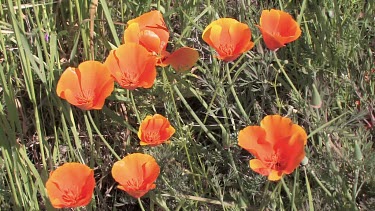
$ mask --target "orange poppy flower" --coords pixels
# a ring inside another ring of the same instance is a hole
[[[130,195],[135,198],[139,198],[146,194],[150,190],[154,189],[156,186],[155,182],[160,172],[160,168],[153,157],[149,155],[140,153],[135,153],[126,156],[122,160],[115,162],[112,168],[112,177],[119,183],[118,188],[126,192]]]
[[[267,47],[271,50],[276,50],[281,47],[285,46],[285,44],[289,43],[295,40],[301,36],[301,32],[300,28],[298,24],[291,15],[285,12],[278,10],[270,9],[272,10],[263,10],[261,16],[260,21],[260,25],[257,25],[263,35],[263,39]]]
[[[172,53],[169,53],[166,49],[168,43],[169,37],[169,32],[162,15],[160,12],[155,10],[144,14],[138,17],[127,22],[127,27],[124,33],[124,43],[137,43],[143,46],[150,52],[157,57],[157,66],[165,66],[170,65],[178,71],[184,71],[190,69],[197,61],[199,56],[197,50],[187,47],[183,47]],[[180,55],[184,55],[183,57]]]
[[[171,126],[169,121],[164,116],[157,114],[153,115],[155,116],[147,116],[142,122],[139,128],[138,135],[139,139],[141,140],[140,144],[143,145],[148,145],[155,146],[161,144],[165,142],[175,133],[175,129]]]
[[[78,66],[78,68],[69,67],[64,71],[59,80],[57,86],[57,95],[62,98],[67,100],[71,104],[76,106],[83,110],[100,109],[103,107],[105,100],[112,92],[114,88],[114,80],[111,75],[110,71],[101,63],[96,61],[85,61]]]
[[[261,121],[260,126],[249,126],[240,131],[238,137],[238,144],[257,158],[250,160],[250,168],[256,172],[265,176],[268,176],[268,179],[273,181],[280,180],[283,174],[291,174],[298,166],[304,157],[305,155],[304,146],[307,142],[307,135],[304,129],[298,125],[293,123],[289,118],[282,117],[278,115],[268,115]]]
[[[167,54],[166,49],[168,43],[169,37],[169,32],[167,28],[162,15],[159,11],[155,10],[144,14],[134,19],[128,21],[127,24],[128,25],[124,33],[124,43],[131,42],[138,43],[145,47],[148,51],[152,52],[157,55],[163,55]]]
[[[213,48],[215,49],[218,54],[218,58],[225,61],[232,61],[239,57],[243,53],[253,48],[254,44],[251,40],[251,30],[246,24],[238,22],[237,20],[230,18],[222,18],[212,22],[206,27],[203,33],[202,37],[205,42]]]
[[[144,47],[136,43],[125,43],[117,49],[111,51],[104,64],[108,67],[116,81],[118,82],[121,87],[131,90],[141,87],[148,88],[152,87],[156,77],[156,58],[149,53]]]
[[[50,176],[46,183],[47,193],[50,199],[52,205],[56,208],[72,208],[76,207],[85,206],[90,202],[92,197],[95,185],[94,172],[92,169],[85,165],[80,163],[66,163],[50,173]]]

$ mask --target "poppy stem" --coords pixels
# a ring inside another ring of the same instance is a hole
[[[293,200],[292,199],[292,193],[291,193],[289,188],[288,187],[285,182],[284,177],[281,177],[281,182],[284,190],[287,194],[288,197],[292,204],[292,210],[298,210],[296,207],[296,206]]]
[[[239,99],[234,88],[233,82],[231,77],[230,72],[229,64],[227,62],[226,64],[226,69],[225,67],[227,74],[228,80],[230,88],[231,91],[236,103],[238,107],[238,108],[245,119],[246,121],[246,123],[250,123],[250,120]]]
[[[122,160],[121,159],[114,150],[111,146],[105,139],[101,133],[98,129],[91,115],[90,111],[87,111],[89,119],[94,129],[99,136],[100,138],[106,146],[111,152],[118,160]]]
[[[280,62],[279,57],[278,59],[277,55],[275,51],[272,51],[273,54],[280,69],[286,79],[291,87],[297,95],[300,98],[298,99],[302,99],[302,97],[300,93],[298,91],[289,77],[285,71],[283,67]]]
[[[128,90],[127,89],[128,98],[130,94],[131,101],[133,106],[134,112],[136,115],[138,123],[141,123],[141,119],[140,119],[136,104],[135,103],[135,102],[132,91]]]
[[[140,198],[136,198],[138,199],[138,202],[142,211],[146,211],[145,210],[143,206],[142,202]]]

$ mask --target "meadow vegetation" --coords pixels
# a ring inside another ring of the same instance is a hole
[[[53,210],[45,188],[50,172],[66,162],[81,162],[93,169],[96,185],[90,204],[78,210],[207,210],[375,210],[375,151],[374,146],[375,132],[375,1],[347,0],[318,1],[310,0],[281,0],[277,1],[247,0],[208,1],[98,0],[47,1],[0,0],[0,210]],[[171,67],[157,67],[157,76],[152,88],[128,90],[117,85],[101,110],[84,111],[59,98],[56,92],[57,82],[66,68],[75,67],[87,60],[105,61],[111,50],[121,45],[126,22],[152,10],[160,10],[170,33],[167,49],[170,53],[183,46],[195,48],[199,53],[199,60],[190,71],[178,72]],[[238,132],[248,126],[258,125],[265,116],[273,114],[286,116],[305,129],[307,134],[306,157],[294,172],[275,182],[249,169],[249,160],[254,157],[238,145]],[[139,152],[153,156],[160,166],[160,174],[156,181],[156,188],[150,191],[138,201],[117,187],[118,183],[112,178],[111,171],[113,164],[128,154]],[[224,17],[230,17],[248,25],[251,30],[254,47],[233,61],[225,62],[216,58],[216,53],[202,38],[203,31],[211,22]],[[267,48],[257,27],[262,10],[280,9],[292,15],[300,25],[302,33],[298,39],[274,52]],[[169,143],[156,146],[141,146],[136,132],[146,115],[163,114],[175,129]]]

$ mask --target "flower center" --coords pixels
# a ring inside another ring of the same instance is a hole
[[[82,92],[77,94],[76,97],[79,104],[88,104],[92,102],[93,102],[94,94],[95,93],[91,90],[82,90]]]
[[[229,44],[227,43],[225,44],[220,44],[219,47],[220,52],[224,53],[226,55],[232,55],[234,50],[234,48],[233,44]]]
[[[123,71],[122,73],[121,82],[123,85],[124,86],[134,87],[138,86],[139,82],[139,74],[137,72],[131,71]]]
[[[264,164],[269,168],[274,170],[279,171],[284,169],[286,164],[284,159],[279,155],[282,154],[278,151],[277,151],[264,159]]]
[[[145,138],[151,142],[159,141],[160,140],[160,136],[159,132],[155,131],[149,131],[151,132],[147,132],[145,136]]]
[[[76,192],[72,190],[65,190],[63,195],[62,198],[63,199],[65,203],[72,205],[75,205],[79,199],[79,196],[77,196]]]
[[[134,179],[129,180],[124,184],[122,185],[128,189],[133,190],[137,190],[141,187],[143,182],[139,181],[141,180],[136,179],[132,178]]]

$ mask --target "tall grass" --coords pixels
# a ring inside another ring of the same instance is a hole
[[[375,3],[371,1],[338,0],[328,1],[197,1],[193,0],[179,1],[91,1],[8,1],[0,0],[0,148],[0,209],[5,210],[53,210],[46,193],[44,186],[50,172],[63,163],[74,161],[84,163],[94,169],[97,184],[92,202],[84,209],[91,210],[139,210],[138,202],[116,188],[110,172],[113,163],[128,153],[142,151],[154,156],[161,166],[161,174],[157,182],[157,188],[141,200],[147,210],[347,210],[375,210],[374,148],[375,100],[374,65],[375,32],[374,19]],[[60,75],[67,66],[75,66],[86,60],[104,61],[110,50],[121,44],[123,31],[127,21],[152,9],[161,10],[172,37],[169,48],[174,49],[183,46],[190,46],[199,50],[200,60],[191,72],[181,74],[168,67],[158,69],[158,77],[152,89],[128,91],[116,87],[102,111],[83,112],[57,97],[55,90]],[[249,155],[237,146],[237,132],[248,125],[257,125],[266,114],[286,115],[304,127],[310,136],[306,150],[308,161],[294,172],[279,182],[269,182],[263,177],[251,171],[248,165]],[[248,24],[252,30],[255,47],[232,63],[224,63],[216,59],[213,52],[201,38],[202,31],[211,21],[219,17],[232,17]],[[267,51],[257,27],[262,9],[280,8],[289,12],[299,21],[303,32],[301,38],[274,54]],[[148,114],[160,113],[168,117],[176,131],[171,144],[153,148],[139,146],[136,134],[140,121]]]

